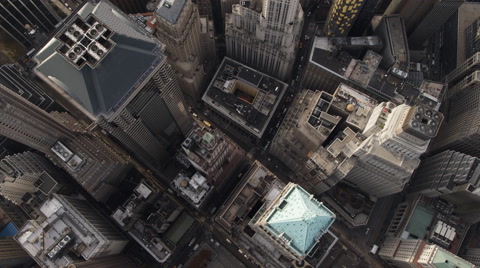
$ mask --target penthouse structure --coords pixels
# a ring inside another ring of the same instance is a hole
[[[62,168],[69,174],[90,194],[98,201],[106,201],[111,194],[116,190],[116,186],[130,167],[127,161],[126,156],[118,152],[100,140],[98,136],[88,134],[78,121],[67,114],[53,113],[49,114],[0,84],[0,118],[3,123],[0,127],[0,134],[46,154],[51,161]]]
[[[202,206],[204,201],[208,197],[211,192],[213,188],[208,182],[207,179],[198,173],[194,173],[191,177],[181,171],[174,179],[172,182],[173,189],[177,191],[181,195],[191,204],[198,209]]]
[[[202,99],[209,109],[208,116],[225,130],[237,138],[247,143],[257,143],[262,137],[286,90],[288,85],[274,78],[259,72],[233,60],[225,58],[216,73]]]
[[[190,132],[185,140],[182,144],[183,153],[194,168],[207,179],[209,183],[218,186],[223,186],[227,181],[243,164],[245,157],[245,152],[225,135],[218,130],[199,125]]]
[[[168,157],[167,149],[191,129],[191,124],[178,83],[174,76],[174,70],[167,64],[163,44],[151,37],[148,32],[135,23],[130,23],[128,17],[116,7],[107,1],[87,2],[76,11],[44,46],[38,50],[33,59],[37,64],[33,70],[36,74],[60,94],[69,105],[69,111],[91,125],[91,129],[98,125],[153,171],[158,172],[165,164]]]
[[[88,260],[98,256],[103,256],[119,254],[124,248],[129,241],[100,215],[88,202],[59,195],[54,194],[41,206],[40,211],[45,215],[45,220],[41,222],[31,220],[26,223],[18,233],[14,237],[22,247],[41,267],[66,267],[71,264]]]
[[[295,59],[299,40],[303,25],[303,12],[299,1],[273,0],[267,0],[262,2],[251,1],[233,5],[232,9],[232,13],[227,15],[225,19],[225,33],[227,52],[227,56],[239,61],[260,71],[266,73],[284,81],[290,77]]]

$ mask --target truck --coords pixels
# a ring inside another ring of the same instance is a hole
[[[379,247],[377,245],[373,245],[372,249],[371,249],[370,253],[375,254],[377,253]]]

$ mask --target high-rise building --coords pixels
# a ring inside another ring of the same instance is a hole
[[[422,240],[410,240],[398,238],[387,238],[381,248],[378,255],[383,259],[397,267],[433,267],[431,268],[440,267],[456,267],[463,268],[474,267],[476,266],[441,247],[435,245],[431,245]]]
[[[34,195],[42,195],[47,196],[53,193],[59,193],[64,187],[67,191],[67,187],[61,177],[61,175],[45,157],[33,152],[23,152],[25,153],[8,156],[0,161],[0,177],[3,177],[0,186],[0,194],[15,204],[19,205],[24,202],[28,202]]]
[[[341,117],[328,111],[332,108],[333,96],[323,91],[319,91],[303,90],[297,94],[297,96],[292,102],[290,110],[287,113],[274,138],[270,147],[270,153],[279,159],[294,172],[298,172],[304,167],[307,160],[323,143],[329,136],[340,121]]]
[[[384,5],[388,4],[392,0],[366,0],[362,7],[349,31],[348,36],[362,36],[366,31],[370,25],[373,18],[377,13],[381,11]]]
[[[257,143],[263,136],[284,94],[287,89],[288,85],[272,77],[262,73],[230,59],[226,57],[221,64],[202,98],[208,108],[208,116],[212,121],[217,123],[224,131],[231,134],[241,141],[248,144]]]
[[[54,194],[41,206],[40,211],[45,215],[45,220],[40,222],[32,220],[28,221],[14,237],[24,250],[42,267],[66,267],[77,262],[82,262],[96,257],[119,254],[124,248],[129,241],[95,209],[86,201]]]
[[[335,219],[335,214],[318,201],[309,193],[299,186],[293,183],[289,183],[285,187],[271,203],[263,205],[250,222],[250,226],[256,231],[267,239],[273,241],[273,244],[278,251],[290,258],[299,261],[304,260],[313,250],[321,237],[333,223]]]
[[[204,64],[207,59],[208,46],[204,48],[204,43],[202,39],[206,38],[207,42],[214,43],[214,37],[205,36],[201,34],[202,28],[209,25],[204,25],[208,20],[202,22],[196,5],[190,0],[177,0],[173,1],[165,0],[161,0],[155,13],[158,25],[156,29],[156,35],[165,45],[166,52],[169,56],[169,60],[177,73],[180,86],[184,93],[196,101],[200,100],[202,94],[205,86],[206,74]]]
[[[289,78],[292,72],[303,23],[303,11],[298,1],[276,0],[267,0],[262,2],[250,1],[252,2],[243,2],[232,7],[232,13],[226,16],[225,34],[227,51],[227,56],[230,57],[261,71],[282,80]]]
[[[111,2],[120,9],[127,14],[143,13],[147,12],[147,4],[151,1],[147,0],[137,0],[133,1],[129,0],[108,0]]]
[[[355,154],[357,161],[345,179],[359,188],[366,193],[378,197],[380,197],[402,191],[404,186],[408,181],[413,172],[417,167],[420,161],[418,157],[426,151],[431,139],[435,137],[443,118],[442,114],[429,107],[422,105],[416,105],[412,107],[408,105],[402,104],[392,109],[381,131],[367,138],[359,147]],[[372,117],[371,119],[376,122],[378,118]]]
[[[104,143],[96,136],[84,133],[84,128],[70,116],[66,114],[49,114],[24,99],[0,84],[0,116],[2,123],[0,127],[0,134],[28,146],[45,154],[57,165],[61,167],[68,173],[86,190],[98,201],[105,201],[116,190],[115,186],[123,177],[129,167],[126,156],[120,154]]]
[[[61,19],[49,5],[46,1],[42,0],[36,1],[19,0],[9,1],[4,0],[0,2],[0,27],[22,45],[28,48],[32,46],[35,41],[30,33],[35,30],[35,26],[41,31],[45,33],[49,33],[53,31],[56,25]]]
[[[465,29],[465,58],[469,58],[475,54],[476,52],[480,52],[480,16],[478,16],[476,20]],[[476,5],[480,7],[480,3],[476,3],[478,4]]]
[[[11,237],[0,237],[0,267],[22,267],[20,266],[29,262],[33,262],[30,257],[24,249]]]
[[[224,134],[217,129],[213,130],[205,126],[198,126],[192,130],[182,144],[182,148],[185,155],[188,160],[198,172],[207,178],[208,182],[215,185],[217,187],[222,187],[235,172],[244,164],[245,156],[245,152],[236,144],[232,141]]]
[[[410,194],[415,194],[419,193],[431,197],[437,197],[441,196],[449,201],[453,203],[451,199],[445,198],[445,195],[452,194],[456,192],[464,192],[465,196],[468,192],[472,193],[479,186],[480,180],[480,160],[479,158],[448,150],[427,158],[422,161],[412,178],[412,182],[408,190]],[[458,201],[456,205],[461,205]]]
[[[362,12],[363,6],[368,2],[373,2],[376,0],[335,0],[331,8],[324,27],[324,35],[330,37],[342,37],[348,35],[355,22],[359,16]],[[371,3],[368,6],[372,9]],[[364,27],[368,26],[369,21],[368,20],[366,26]]]
[[[410,48],[421,48],[426,40],[428,40],[434,33],[438,31],[443,24],[456,12],[461,4],[465,2],[465,0],[445,0],[441,1],[433,1],[434,3],[428,8],[428,12],[422,16],[418,24],[415,25],[413,31],[408,33],[408,40]],[[425,1],[412,1],[415,2],[427,2]]]
[[[61,108],[35,81],[24,73],[14,64],[6,64],[1,66],[0,67],[0,83],[40,108],[48,112],[55,110],[61,110]],[[26,148],[20,144],[3,136],[0,136],[0,159],[10,154],[23,152]]]
[[[131,23],[124,13],[107,1],[88,2],[66,21],[51,39],[34,55],[33,60],[37,62],[34,72],[62,96],[72,106],[67,108],[77,118],[81,118],[94,128],[97,124],[153,171],[157,172],[167,163],[169,146],[183,140],[182,136],[191,130],[191,121],[178,83],[175,77],[175,72],[167,62],[167,57],[162,52],[164,45],[154,38],[144,29],[137,24]]]
[[[442,108],[444,109],[445,119],[441,127],[437,136],[433,141],[430,150],[431,153],[438,153],[447,150],[452,150],[480,158],[480,134],[479,130],[480,122],[480,71],[474,71],[468,75],[462,80],[448,90],[447,95]],[[468,72],[471,65],[474,69],[475,62],[480,63],[480,52],[474,55],[469,61],[470,64],[464,64],[462,73]]]

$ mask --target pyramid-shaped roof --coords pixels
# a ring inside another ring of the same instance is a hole
[[[313,248],[319,239],[329,228],[335,219],[335,214],[333,213],[320,202],[302,188],[296,185],[289,189],[277,203],[266,218],[266,225],[267,229],[276,235],[290,241],[290,247],[301,256],[308,254]]]

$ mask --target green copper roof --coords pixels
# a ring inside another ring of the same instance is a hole
[[[297,185],[292,187],[284,196],[277,205],[270,213],[266,219],[267,223],[266,228],[278,236],[283,236],[283,238],[290,242],[290,247],[300,255],[308,254],[313,248],[318,240],[328,229],[335,219],[335,215],[327,208],[302,188]]]
[[[439,248],[436,252],[435,256],[433,259],[432,263],[435,267],[440,268],[469,268],[474,267],[474,265],[467,261],[461,258],[457,257],[453,254],[443,249]]]

